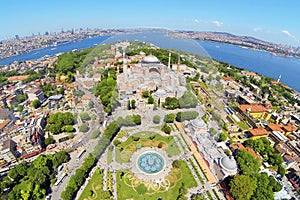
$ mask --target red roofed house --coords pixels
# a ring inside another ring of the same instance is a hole
[[[297,127],[292,124],[288,124],[285,126],[283,126],[283,130],[285,131],[286,135],[288,135],[293,132],[296,131],[297,131]]]
[[[85,108],[86,107],[87,108],[89,103],[91,99],[90,95],[84,94],[86,95],[83,95],[81,99],[82,99],[82,102]]]
[[[267,137],[269,134],[269,132],[265,129],[263,127],[259,127],[259,128],[250,129],[249,132],[251,136],[252,139],[257,139],[263,137]]]
[[[239,150],[241,150],[248,151],[251,155],[260,160],[261,160],[260,154],[259,156],[253,149],[249,147],[245,147],[243,144],[239,143],[234,143],[230,145],[230,149],[231,147],[234,151]]]
[[[282,133],[285,131],[283,130],[282,129],[280,124],[269,123],[267,126],[267,128],[268,130],[274,132],[272,131],[276,131]]]
[[[13,82],[22,81],[26,79],[31,75],[20,75],[18,76],[14,76],[8,77],[8,81],[11,82]]]
[[[272,115],[267,112],[268,111],[263,105],[259,104],[242,104],[238,106],[238,107],[240,111],[249,115],[254,118],[258,119],[262,119],[269,120],[271,116]]]

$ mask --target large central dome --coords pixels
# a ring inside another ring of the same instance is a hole
[[[150,55],[145,57],[144,57],[142,61],[144,63],[160,63],[160,62],[157,57],[153,56],[154,55]]]

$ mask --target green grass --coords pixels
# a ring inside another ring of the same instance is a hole
[[[163,191],[155,192],[152,190],[145,194],[141,195],[136,191],[136,187],[134,188],[125,184],[124,180],[121,179],[120,175],[123,171],[118,171],[117,174],[117,189],[118,199],[129,199],[131,198],[135,200],[142,199],[152,200],[156,200],[159,198],[161,198],[165,200],[172,200],[176,199],[179,193],[179,188],[181,187],[181,183],[185,183],[184,184],[186,188],[191,188],[197,186],[197,184],[186,162],[184,161],[180,161],[180,167],[182,174],[182,178],[176,183],[175,187],[168,190],[164,192]],[[148,193],[152,191],[152,194]],[[123,179],[125,179],[124,176]]]
[[[239,127],[239,128],[243,130],[247,130],[250,128],[242,121],[237,122],[233,117],[229,116],[231,120],[235,122]]]
[[[201,176],[194,163],[190,158],[190,162],[194,170],[195,171],[198,178],[202,185],[203,183],[204,185],[204,182]]]
[[[220,200],[220,198],[214,188],[213,190],[212,190],[218,200]]]
[[[109,146],[107,154],[107,164],[113,163],[112,162],[113,156],[113,152],[110,148]]]
[[[180,139],[178,135],[175,135],[175,136],[179,142],[184,151],[187,152],[186,146],[184,145],[181,139],[181,137]]]
[[[120,130],[116,137],[116,139],[119,139],[123,137],[129,132],[131,131],[129,130]]]
[[[110,195],[108,191],[103,191],[103,170],[99,169],[96,169],[96,170],[92,177],[79,198],[79,200],[92,199],[94,200],[99,199],[106,197],[108,198],[106,199],[110,199],[109,197]]]
[[[121,152],[120,148],[117,148],[116,146],[115,151],[115,156],[116,162],[121,163],[119,164],[127,163],[129,160],[130,159],[124,160],[121,158]]]
[[[120,163],[124,163],[128,162],[132,154],[136,151],[137,151],[137,146],[141,144],[141,148],[146,147],[158,147],[159,142],[160,143],[164,144],[163,149],[167,152],[168,156],[175,156],[180,154],[181,153],[173,137],[174,136],[161,136],[160,134],[153,132],[149,132],[145,131],[147,132],[139,132],[131,136],[124,142],[123,142],[116,147],[116,161]],[[137,142],[136,140],[135,142],[134,138],[138,138]],[[150,137],[154,137],[151,141]],[[122,151],[121,153],[121,149],[123,149]]]
[[[247,130],[250,128],[242,121],[238,122],[237,121],[238,126],[243,130]]]
[[[209,199],[212,200],[213,200],[213,198],[209,191],[206,192],[206,193]]]

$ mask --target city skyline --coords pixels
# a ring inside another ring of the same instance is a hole
[[[226,32],[238,35],[252,36],[267,41],[295,46],[300,46],[300,28],[295,20],[298,16],[297,9],[300,5],[296,0],[282,1],[277,0],[270,4],[269,2],[251,1],[245,1],[229,0],[225,4],[215,0],[207,2],[190,0],[188,4],[181,1],[165,1],[161,2],[156,0],[150,2],[134,1],[127,2],[115,1],[106,1],[100,3],[94,0],[80,1],[46,1],[38,2],[31,0],[16,4],[9,1],[1,3],[3,10],[0,14],[1,18],[0,25],[4,27],[0,34],[0,40],[15,38],[15,34],[21,37],[39,33],[44,34],[46,31],[51,32],[59,32],[62,30],[69,30],[73,28],[99,28],[103,29],[116,28],[163,28],[174,30],[211,31]]]

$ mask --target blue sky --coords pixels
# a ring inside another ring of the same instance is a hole
[[[40,33],[45,33],[45,31],[56,32],[73,28],[128,28],[151,27],[161,27],[176,30],[217,31],[222,31],[240,35],[246,35],[269,41],[296,46],[300,46],[300,28],[299,17],[300,0],[274,0],[270,1],[252,0],[185,0],[141,0],[137,1],[129,0],[107,0],[103,1],[97,0],[17,0],[7,0],[0,3],[1,8],[0,17],[0,40],[4,39],[11,38],[18,34],[22,36]]]

